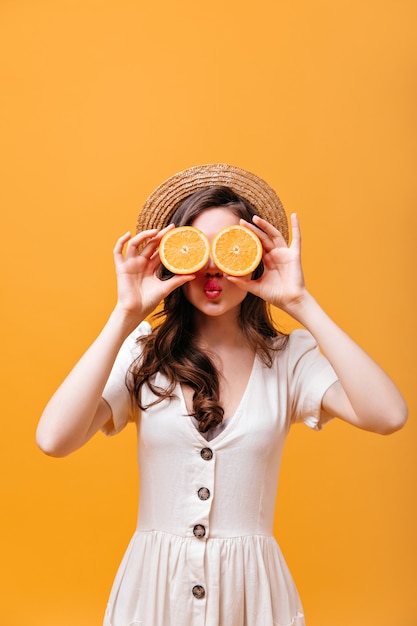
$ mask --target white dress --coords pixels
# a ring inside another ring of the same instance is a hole
[[[296,588],[272,531],[278,476],[283,447],[290,425],[295,421],[303,421],[313,428],[319,428],[327,417],[320,413],[321,399],[327,388],[336,381],[336,375],[308,332],[298,330],[291,333],[287,347],[276,355],[272,368],[268,368],[256,356],[248,384],[236,412],[221,432],[209,441],[197,430],[187,411],[179,384],[174,399],[157,404],[144,412],[139,411],[127,392],[125,381],[127,367],[138,354],[135,337],[151,330],[144,322],[121,349],[103,395],[112,408],[113,420],[104,430],[108,435],[118,432],[130,421],[137,422],[140,481],[140,503],[137,527],[115,578],[104,620],[106,626],[305,626],[303,610]],[[148,388],[142,397],[145,404],[154,398]],[[165,380],[158,374],[156,384],[163,386]]]

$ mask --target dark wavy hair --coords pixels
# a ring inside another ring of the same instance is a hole
[[[139,407],[144,410],[165,399],[173,397],[175,388],[178,383],[186,384],[193,389],[193,409],[192,414],[198,422],[198,428],[202,433],[221,423],[225,411],[220,404],[220,375],[209,354],[201,351],[197,345],[195,334],[193,308],[184,295],[183,290],[179,288],[170,293],[163,302],[163,307],[154,317],[160,321],[150,334],[139,338],[138,341],[141,346],[141,356],[131,364],[128,374],[128,386]],[[252,294],[248,293],[242,302],[238,322],[248,342],[266,365],[271,368],[274,353],[285,346],[288,336],[275,328],[268,306],[263,300]],[[210,208],[219,207],[226,208],[239,217],[251,222],[253,216],[257,214],[252,205],[227,187],[210,187],[196,192],[185,199],[176,210],[170,221],[177,226],[190,225],[201,212]],[[156,396],[156,400],[151,404],[143,406],[141,399],[141,389],[146,384]],[[155,384],[155,376],[159,372],[167,379],[167,386],[163,389]],[[263,267],[262,262],[251,278],[255,279],[262,275]],[[161,267],[160,276],[162,280],[169,278],[169,272]]]

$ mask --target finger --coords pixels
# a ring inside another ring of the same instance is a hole
[[[123,258],[123,249],[126,243],[130,240],[131,236],[131,232],[127,232],[118,239],[113,250],[115,261],[121,261]]]
[[[301,246],[301,233],[297,213],[291,214],[291,219],[292,239],[290,247],[300,252]]]
[[[150,229],[139,233],[132,237],[128,244],[126,252],[126,256],[130,258],[138,256],[139,253],[149,257],[158,244],[153,243],[158,234],[158,229]]]
[[[154,229],[151,231],[144,231],[132,239],[133,246],[132,247],[132,256],[139,254],[147,258],[151,258],[157,249],[164,234],[171,229],[175,228],[174,224],[170,224],[160,230]],[[149,238],[149,241],[146,242],[146,237]],[[147,236],[142,238],[142,235]]]
[[[252,284],[256,283],[257,282],[251,279],[251,275],[240,277],[232,276],[224,273],[224,277],[230,282],[234,284],[243,290],[252,292],[251,288]]]
[[[115,245],[114,250],[117,251],[121,251],[126,242],[131,238],[131,233],[128,231],[118,239]]]
[[[258,216],[253,216],[253,223],[243,221],[245,226],[246,226],[259,237],[266,252],[268,252],[277,247],[287,246],[286,242],[280,231],[271,224]]]
[[[170,278],[166,280],[161,281],[166,288],[164,295],[163,293],[163,298],[164,298],[176,289],[180,287],[188,282],[190,282],[197,277],[194,275],[175,275]]]
[[[285,239],[280,231],[276,227],[266,220],[256,215],[253,218],[253,223],[257,226],[261,233],[265,233],[273,239],[278,238],[281,242],[285,244]]]

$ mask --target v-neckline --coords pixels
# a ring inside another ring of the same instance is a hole
[[[177,393],[181,403],[183,410],[182,414],[186,417],[187,427],[191,428],[197,438],[206,445],[212,445],[229,434],[229,431],[233,430],[234,426],[238,421],[244,411],[244,404],[249,393],[258,363],[258,355],[255,353],[251,371],[242,395],[234,413],[228,418],[227,423],[222,431],[212,439],[208,440],[204,436],[198,429],[194,423],[192,417],[188,411],[182,387],[180,383],[177,383]]]

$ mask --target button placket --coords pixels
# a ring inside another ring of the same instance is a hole
[[[214,479],[214,455],[212,449],[207,447],[200,450],[200,456],[202,460],[197,464],[195,479],[197,483],[193,510],[196,516],[193,521],[192,529],[194,537],[198,539],[207,539],[208,535],[209,515],[211,507],[211,501]]]
[[[189,548],[190,590],[195,603],[195,611],[201,611],[207,599],[207,591],[205,567],[205,557],[206,545],[209,534],[209,518],[214,491],[215,457],[213,450],[207,446],[198,450],[198,455],[195,459],[194,474],[192,478],[193,486],[193,492],[189,499],[190,527],[192,541]]]
[[[196,459],[194,478],[195,489],[193,499],[190,503],[190,512],[191,516],[190,523],[190,528],[194,536],[198,539],[207,539],[209,532],[209,517],[213,493],[215,461],[213,450],[207,446],[199,450],[199,459]]]

